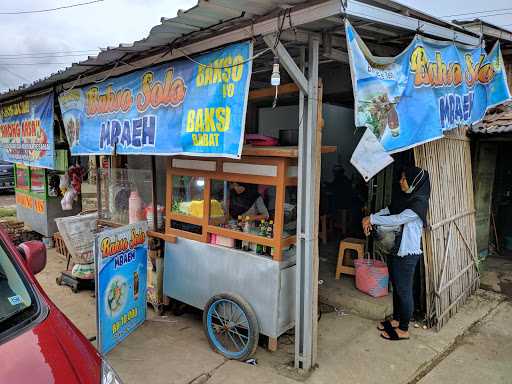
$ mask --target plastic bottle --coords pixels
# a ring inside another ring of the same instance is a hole
[[[140,213],[142,209],[142,200],[138,192],[139,191],[132,191],[129,198],[129,222],[130,224],[138,222],[140,219]]]
[[[262,237],[266,237],[266,225],[265,220],[262,219],[260,222],[259,230],[258,235]],[[256,253],[259,254],[264,254],[265,252],[265,247],[261,244],[257,244],[256,249]]]
[[[239,231],[243,231],[243,221],[242,216],[239,215],[237,218],[237,223],[236,230]],[[237,239],[235,239],[235,248],[238,249],[242,249],[242,241]]]
[[[273,239],[273,220],[270,220],[266,228],[266,237],[271,239],[272,237]],[[274,256],[274,247],[267,247],[267,249],[266,253],[271,256]]]
[[[245,219],[243,227],[243,232],[246,233],[250,233],[250,218],[248,215]],[[244,240],[242,242],[242,249],[245,251],[249,251],[251,247],[250,243],[248,241]]]

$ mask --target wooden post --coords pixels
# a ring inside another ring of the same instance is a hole
[[[158,231],[157,222],[157,196],[156,169],[156,160],[155,156],[151,156],[151,165],[152,183],[152,187],[153,219],[153,229],[154,231]]]
[[[97,206],[98,218],[102,218],[100,217],[102,210],[102,203],[101,199],[102,199],[101,193],[100,174],[100,168],[101,170],[100,161],[100,156],[96,154],[95,158],[96,172],[96,181],[97,201]]]

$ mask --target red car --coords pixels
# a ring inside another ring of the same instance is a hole
[[[46,248],[42,242],[30,241],[15,247],[4,232],[0,230],[0,383],[61,384],[121,384],[119,377],[88,340],[59,310],[46,295],[33,275],[43,270],[46,264]]]

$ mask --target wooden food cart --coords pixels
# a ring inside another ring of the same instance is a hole
[[[207,336],[212,346],[228,358],[244,360],[255,351],[260,333],[269,337],[269,350],[277,349],[277,338],[294,326],[295,288],[295,257],[297,186],[297,147],[251,147],[245,146],[240,160],[220,158],[170,157],[167,175],[165,234],[177,237],[175,243],[165,242],[164,295],[204,310],[203,322]],[[256,184],[260,193],[264,196],[270,218],[261,225],[274,221],[271,234],[252,224],[250,231],[242,231],[238,221],[229,215],[229,192],[231,183]],[[322,152],[335,152],[335,147],[324,147]],[[240,249],[240,244],[245,244],[249,251]]]

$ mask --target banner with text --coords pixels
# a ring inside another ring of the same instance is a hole
[[[42,96],[34,97],[13,103],[0,105],[0,159],[10,162],[51,169],[54,167],[55,154],[54,147],[54,132],[53,128],[54,118],[54,95],[52,93]]]
[[[105,231],[97,235],[95,241],[96,291],[98,348],[101,353],[107,353],[145,321],[146,317],[147,273],[147,256],[148,248],[146,232],[148,227],[145,221]]]
[[[130,154],[216,156],[239,158],[242,150],[246,110],[252,63],[252,42],[237,43],[190,59],[182,59],[148,68],[82,88],[69,90],[60,94],[59,99],[65,128],[72,155],[103,154]]]
[[[408,47],[396,57],[377,57],[372,54],[347,20],[346,25],[346,33],[355,101],[355,123],[357,127],[368,127],[378,139],[387,153],[400,151],[442,137],[444,131],[463,125],[469,125],[482,119],[488,108],[506,101],[510,98],[504,65],[499,44],[495,45],[488,55],[482,47],[470,47],[428,39],[417,35]]]

